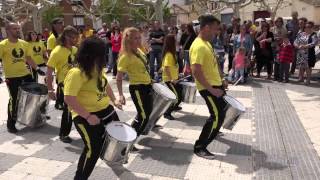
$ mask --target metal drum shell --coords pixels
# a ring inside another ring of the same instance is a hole
[[[161,117],[168,109],[172,104],[173,103],[177,101],[177,99],[172,99],[161,94],[154,90],[153,91],[153,108],[146,126],[143,132],[143,135],[147,135],[150,132],[157,122]],[[174,94],[169,88],[168,89]],[[162,84],[164,86],[167,88],[166,86]]]
[[[36,85],[44,89],[42,89],[44,92],[38,94],[34,94],[23,89],[23,87],[19,87],[17,102],[17,122],[32,128],[36,127],[40,127],[46,123],[46,115],[48,102],[48,91],[46,86],[41,84],[35,83],[26,83],[21,86],[34,85]]]
[[[223,128],[230,130],[232,130],[235,125],[239,119],[241,115],[245,112],[245,109],[243,105],[238,101],[234,98],[230,97],[232,96],[228,96],[227,97],[231,98],[241,105],[242,105],[244,109],[241,110],[241,109],[235,107],[228,103],[229,102],[225,100],[226,103],[225,112],[225,116],[223,124]],[[222,97],[225,99],[226,97],[226,96]]]
[[[103,145],[101,150],[100,157],[103,160],[107,162],[124,164],[125,163],[126,163],[128,159],[128,155],[131,147],[133,145],[137,138],[137,136],[136,135],[135,139],[129,142],[119,140],[115,138],[108,134],[107,130],[106,129],[104,137],[105,135],[105,137]],[[130,125],[123,123],[124,124],[125,124],[130,127]]]
[[[197,89],[195,83],[187,82],[180,82],[182,83],[178,83],[182,86],[182,102],[183,102],[191,104],[196,102],[196,97]],[[192,87],[191,85],[192,83]]]

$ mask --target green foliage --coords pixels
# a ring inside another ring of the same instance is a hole
[[[63,15],[63,8],[62,8],[58,6],[53,6],[48,9],[49,10],[44,11],[43,16],[43,22],[46,24],[50,24],[53,19],[57,17],[62,17]]]
[[[127,1],[125,0],[101,0],[100,3],[99,11],[102,12],[102,18],[104,22],[111,22],[115,20],[119,21],[121,18],[123,16],[127,14],[128,14],[128,8]]]

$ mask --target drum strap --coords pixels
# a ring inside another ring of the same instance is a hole
[[[147,60],[148,61],[146,56],[144,56],[139,53],[134,52],[133,54],[143,63],[146,69],[146,70],[150,75],[150,70],[147,64]]]

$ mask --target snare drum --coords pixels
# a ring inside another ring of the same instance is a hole
[[[189,82],[183,82],[179,83],[182,85],[182,101],[186,103],[195,103],[196,99],[196,93],[197,91],[195,83]]]
[[[149,133],[156,123],[160,118],[167,110],[171,105],[177,101],[176,95],[167,87],[164,85],[160,83],[155,83],[152,85],[153,89],[153,109],[151,113],[148,121],[143,133],[145,135]]]
[[[223,126],[223,128],[227,129],[232,130],[235,125],[240,117],[245,111],[245,108],[242,103],[241,103],[234,98],[230,96],[226,95],[223,98],[227,104],[225,108],[225,116]]]
[[[134,143],[137,137],[137,134],[135,130],[129,125],[123,122],[118,121],[114,121],[109,123],[106,127],[105,138],[103,146],[101,152],[100,157],[101,159],[106,161],[107,162],[119,163],[123,163],[127,162],[128,158],[128,155],[130,148]]]
[[[26,83],[22,84],[19,88],[17,103],[17,122],[18,122],[25,125],[29,127],[38,127],[42,125],[46,122],[46,116],[48,101],[48,90],[46,86],[45,85],[32,82],[33,83]]]

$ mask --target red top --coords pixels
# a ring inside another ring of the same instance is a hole
[[[235,67],[236,71],[238,69],[241,69],[245,67],[245,54],[242,54],[237,52],[235,55],[234,59]]]
[[[111,39],[112,51],[115,52],[119,52],[121,48],[122,35],[121,33],[117,35],[116,35],[113,33],[112,32]]]
[[[286,63],[291,63],[294,57],[294,49],[293,47],[290,43],[286,45],[285,44],[281,44],[279,54],[279,62]]]

